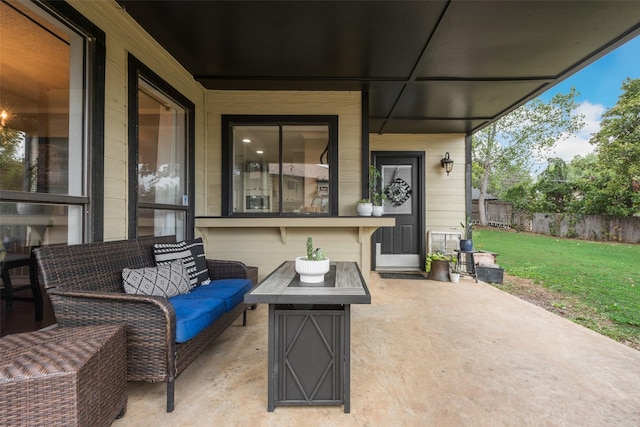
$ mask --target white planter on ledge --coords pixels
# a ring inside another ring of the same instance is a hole
[[[295,270],[300,276],[300,281],[304,283],[322,283],[324,280],[324,275],[329,272],[330,266],[330,260],[328,259],[317,261],[310,261],[305,258],[307,257],[297,257],[295,260]]]
[[[359,216],[372,216],[373,204],[369,202],[370,203],[362,203],[362,202],[357,204],[357,212]]]
[[[384,213],[384,206],[380,205],[381,206],[375,205],[372,208],[372,215],[376,217],[381,217]]]

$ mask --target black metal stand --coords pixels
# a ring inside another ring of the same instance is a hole
[[[476,283],[478,282],[475,265],[474,254],[478,252],[474,250],[470,251],[454,250],[457,254],[457,264],[459,269],[463,269],[463,274],[473,277]]]

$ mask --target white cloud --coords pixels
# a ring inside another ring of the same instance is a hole
[[[584,101],[576,108],[576,114],[583,114],[585,124],[581,130],[556,143],[556,147],[552,156],[561,158],[568,163],[577,155],[585,156],[593,151],[594,147],[589,141],[592,135],[599,131],[602,115],[607,110],[602,104],[592,104],[588,101]]]

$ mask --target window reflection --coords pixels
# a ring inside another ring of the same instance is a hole
[[[329,186],[330,168],[328,160],[330,130],[327,124],[311,124],[289,125],[275,124],[273,125],[234,125],[232,133],[233,143],[233,213],[271,214],[275,213],[296,214],[330,214]]]
[[[0,6],[0,188],[10,196],[0,204],[0,249],[13,250],[18,246],[25,249],[43,244],[82,243],[85,224],[86,183],[85,176],[85,94],[86,50],[85,37],[31,2],[1,1]],[[77,204],[64,204],[58,196],[74,196]]]
[[[172,101],[166,96],[141,79],[139,83],[138,134],[138,191],[139,202],[182,205],[182,196],[186,193],[184,186],[186,181],[185,177],[186,131],[185,127],[186,115],[186,110]]]

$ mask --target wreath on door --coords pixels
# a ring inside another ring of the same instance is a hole
[[[398,176],[398,172],[399,168],[395,168],[394,177],[392,181],[386,189],[385,192],[392,205],[399,206],[403,204],[410,198],[412,194],[412,190],[409,184],[404,180]]]

